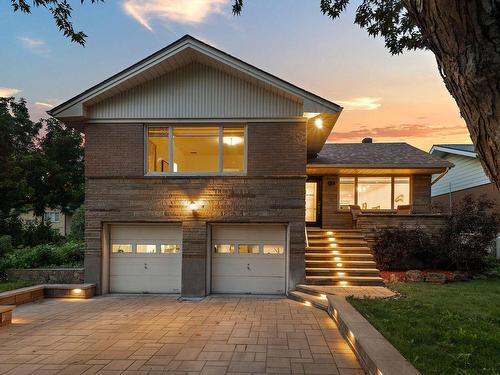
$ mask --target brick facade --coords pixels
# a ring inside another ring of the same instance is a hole
[[[177,222],[183,225],[182,294],[186,296],[201,296],[209,292],[206,284],[208,225],[216,222],[247,223],[287,223],[289,230],[289,285],[293,286],[304,280],[304,236],[306,141],[305,123],[248,124],[248,154],[247,177],[143,177],[144,142],[142,125],[105,124],[87,125],[84,130],[88,157],[86,161],[86,236],[87,250],[85,259],[86,281],[97,283],[100,289],[103,252],[103,227],[105,223],[122,222]],[[194,213],[186,207],[191,200],[196,200],[201,207]]]

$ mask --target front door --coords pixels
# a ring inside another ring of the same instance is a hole
[[[305,217],[306,225],[313,226],[321,226],[321,178],[309,178],[306,182],[305,211]]]

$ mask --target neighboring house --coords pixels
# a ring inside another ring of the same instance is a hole
[[[67,236],[70,232],[71,222],[72,218],[72,214],[64,213],[58,209],[48,209],[45,213],[44,217],[46,222],[50,222],[52,228],[58,231],[62,236]],[[41,218],[35,216],[33,211],[31,210],[20,214],[20,219],[27,223],[31,223],[40,222]]]
[[[358,237],[376,228],[405,223],[438,226],[441,218],[430,214],[431,175],[444,172],[451,164],[405,144],[325,144],[342,109],[336,104],[278,78],[189,36],[185,37],[51,110],[50,114],[85,133],[86,219],[85,281],[97,283],[99,292],[168,292],[191,296],[203,296],[210,293],[286,293],[305,281],[338,284],[381,282],[367,247],[351,247],[351,253],[331,249],[336,246],[332,230],[306,232],[306,225],[336,229],[336,236],[352,236],[344,243],[356,245]],[[353,231],[353,222],[348,205],[359,204],[363,214],[356,220],[358,231]],[[396,215],[398,206],[409,205],[414,209],[406,215]]]
[[[486,195],[490,199],[497,201],[496,210],[500,215],[500,192],[487,176],[483,169],[472,144],[438,144],[431,147],[430,154],[452,163],[454,167],[441,177],[437,176],[433,177],[435,181],[432,186],[432,201],[433,205],[437,206],[445,212],[449,212],[451,208],[459,203],[465,196],[469,194],[476,198],[482,195]]]
[[[463,199],[466,195],[470,195],[476,199],[483,195],[496,202],[495,211],[500,215],[500,191],[490,180],[484,171],[478,158],[473,144],[440,144],[433,145],[430,151],[431,155],[441,158],[454,164],[454,167],[441,177],[434,175],[434,183],[432,186],[432,205],[447,213]],[[497,258],[500,258],[500,235],[497,239]]]

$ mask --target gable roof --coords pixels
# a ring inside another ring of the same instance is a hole
[[[304,112],[319,113],[339,113],[343,108],[332,102],[279,78],[205,43],[187,34],[178,40],[96,85],[48,111],[49,114],[58,118],[69,121],[80,121],[85,118],[85,107],[96,103],[108,97],[112,96],[194,61],[198,61],[239,76],[286,96],[303,100]]]
[[[447,161],[431,155],[421,150],[406,143],[330,143],[324,145],[319,154],[314,158],[308,161],[308,165],[315,166],[325,166],[355,168],[389,168],[393,169],[404,168],[451,168],[453,165]]]
[[[475,158],[478,156],[475,152],[475,146],[472,144],[437,144],[433,145],[429,153],[438,157],[442,157],[445,154],[455,154]]]

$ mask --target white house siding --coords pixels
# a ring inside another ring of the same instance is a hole
[[[448,193],[465,189],[490,183],[490,181],[484,172],[478,159],[466,156],[448,154],[443,156],[443,159],[447,160],[454,164],[454,167],[449,170],[442,178],[432,185],[431,193],[433,197]],[[437,177],[436,174],[433,179]]]
[[[87,113],[90,119],[141,119],[145,118],[158,119],[167,118],[174,119],[199,118],[271,118],[294,117],[303,115],[303,101],[294,100],[217,69],[197,63],[192,63],[99,102],[89,108]]]

